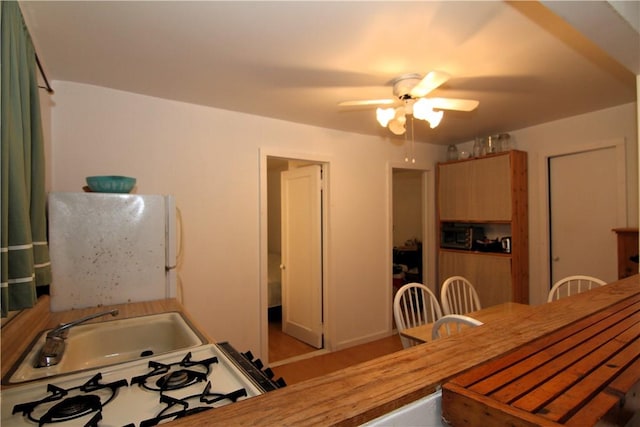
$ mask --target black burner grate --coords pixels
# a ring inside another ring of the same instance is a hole
[[[148,390],[161,392],[165,391],[181,389],[206,380],[210,372],[211,365],[219,362],[216,356],[199,361],[191,361],[192,353],[188,352],[181,361],[173,363],[167,364],[154,361],[149,361],[148,367],[152,370],[144,375],[137,376],[131,379],[131,384],[138,384],[142,387]]]
[[[158,425],[161,422],[167,420],[173,420],[207,410],[214,409],[216,403],[226,401],[236,402],[239,398],[248,396],[246,390],[243,388],[227,393],[221,393],[211,392],[211,383],[209,380],[201,393],[196,394],[180,398],[175,398],[163,393],[160,395],[160,402],[166,405],[158,414],[156,417],[142,421],[139,427],[149,427]]]
[[[13,414],[19,413],[41,426],[73,420],[93,414],[90,421],[84,425],[95,426],[101,418],[101,412],[103,407],[115,398],[118,388],[128,386],[127,380],[121,380],[109,383],[101,383],[102,375],[98,373],[82,385],[66,389],[51,384],[47,384],[47,396],[40,400],[14,405]]]

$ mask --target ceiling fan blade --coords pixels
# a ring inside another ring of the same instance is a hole
[[[474,110],[479,105],[479,101],[475,100],[466,99],[444,98],[427,98],[435,109],[453,110],[460,111],[466,111],[466,112]]]
[[[416,84],[410,91],[410,95],[415,98],[423,97],[443,84],[450,79],[450,75],[446,73],[438,71],[430,71],[427,75],[423,77],[421,81]]]
[[[393,99],[374,99],[370,100],[347,101],[339,102],[338,106],[359,106],[380,105],[388,105],[395,104],[397,101]]]

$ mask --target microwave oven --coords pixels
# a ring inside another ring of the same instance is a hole
[[[440,247],[445,248],[467,250],[472,250],[475,246],[475,241],[484,239],[484,230],[482,227],[467,225],[444,225],[441,229],[441,236]]]

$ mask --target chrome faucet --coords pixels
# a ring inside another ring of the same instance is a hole
[[[66,346],[65,339],[67,338],[69,329],[73,327],[93,319],[107,315],[116,316],[119,312],[118,308],[113,310],[93,314],[68,323],[64,323],[59,325],[55,328],[47,333],[46,340],[39,353],[37,363],[33,366],[37,368],[53,366],[59,363],[64,353],[65,347]]]

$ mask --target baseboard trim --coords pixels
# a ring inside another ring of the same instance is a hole
[[[368,335],[364,337],[360,337],[352,340],[344,341],[337,343],[333,350],[336,351],[346,349],[355,346],[364,344],[391,336],[398,332],[394,331],[385,331],[379,333]]]
[[[270,367],[275,367],[295,362],[308,359],[314,357],[330,353],[331,352],[325,349],[321,349],[319,350],[310,352],[293,357],[286,359],[270,363]]]

